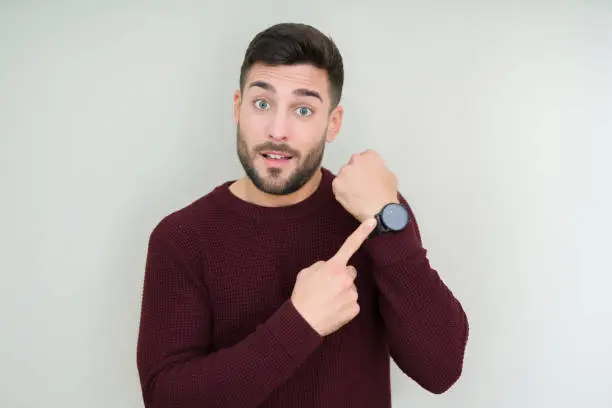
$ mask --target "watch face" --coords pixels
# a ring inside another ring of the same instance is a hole
[[[402,230],[408,223],[409,219],[408,213],[404,206],[394,203],[393,203],[386,206],[383,210],[381,215],[381,219],[385,226],[390,229],[396,231]]]

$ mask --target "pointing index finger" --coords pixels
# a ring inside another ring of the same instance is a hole
[[[376,221],[373,217],[360,224],[360,225],[345,241],[338,251],[330,260],[331,261],[343,265],[347,265],[349,260],[357,251],[369,236],[376,225]]]

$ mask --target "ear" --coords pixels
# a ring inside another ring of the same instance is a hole
[[[326,139],[328,143],[333,142],[336,138],[341,128],[344,110],[343,110],[342,106],[338,105],[332,112],[329,119],[328,127],[327,132]]]
[[[234,119],[236,124],[238,124],[240,115],[241,97],[241,92],[240,90],[236,90],[234,94]]]

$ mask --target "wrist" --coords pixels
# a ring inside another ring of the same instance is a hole
[[[357,221],[363,222],[368,219],[375,218],[383,209],[387,205],[392,203],[397,204],[402,204],[396,194],[395,196],[389,196],[388,198],[384,199],[377,200],[375,204],[371,205],[369,209],[360,213],[356,215]]]
[[[313,320],[310,316],[308,312],[303,310],[304,309],[292,296],[289,300],[293,308],[305,323],[314,331],[320,336],[322,336],[322,331],[319,326]]]

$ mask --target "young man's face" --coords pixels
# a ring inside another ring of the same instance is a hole
[[[321,164],[326,142],[331,141],[335,138],[340,127],[342,116],[342,110],[339,106],[330,113],[331,105],[327,72],[309,65],[271,66],[255,63],[247,75],[242,95],[237,91],[234,98],[234,114],[237,125],[237,148],[240,161],[248,176],[257,187],[266,193],[280,195],[289,194],[298,190],[315,174]]]

